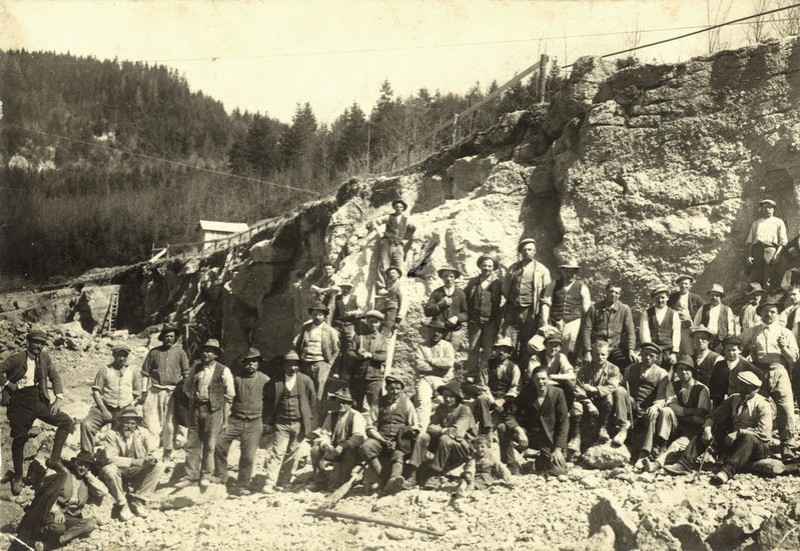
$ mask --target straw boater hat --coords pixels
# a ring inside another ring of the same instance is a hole
[[[767,198],[763,199],[759,202],[759,205],[766,205],[774,207],[776,207],[776,202],[771,199]]]
[[[476,264],[479,268],[481,264],[484,260],[492,260],[495,271],[499,266],[499,262],[494,256],[485,254],[480,256],[479,257],[476,263]]]
[[[380,320],[384,320],[385,318],[384,314],[377,310],[372,309],[366,312],[363,316],[364,319],[372,317],[376,318]]]
[[[457,279],[461,276],[461,272],[457,269],[450,266],[446,266],[436,271],[440,278],[441,278],[445,272],[450,272],[454,274],[456,279]]]
[[[166,334],[171,332],[176,334],[176,338],[180,332],[178,327],[174,325],[168,324],[164,324],[161,329],[157,338],[161,341],[163,341]]]
[[[657,286],[651,293],[651,298],[655,298],[658,294],[664,293],[668,295],[669,295],[670,291],[670,290],[667,286],[661,285],[662,286]]]
[[[719,284],[715,283],[714,283],[710,289],[707,292],[708,295],[715,294],[717,294],[723,297],[725,296],[725,292],[723,286]]]
[[[693,276],[686,274],[681,274],[683,275],[679,275],[674,281],[674,284],[677,285],[683,280],[688,279],[692,284],[695,282],[695,278]]]
[[[690,331],[690,335],[693,336],[697,334],[706,334],[709,338],[713,338],[716,336],[706,327],[702,325],[694,327]]]
[[[208,339],[202,347],[202,349],[211,348],[216,349],[218,355],[222,355],[223,351],[218,340],[216,339]]]
[[[247,362],[245,361],[256,359],[261,360],[262,356],[259,350],[251,347],[243,357],[243,361]]]
[[[397,198],[391,202],[391,206],[393,206],[393,208],[396,204],[400,204],[403,205],[404,209],[407,210],[408,209],[408,205],[403,199],[399,198]]]

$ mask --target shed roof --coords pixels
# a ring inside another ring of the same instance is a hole
[[[248,224],[244,223],[226,222],[218,221],[200,220],[198,223],[198,228],[202,231],[207,231],[225,233],[237,233],[245,231],[249,228]]]

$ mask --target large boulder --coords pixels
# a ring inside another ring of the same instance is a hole
[[[800,500],[797,500],[779,509],[761,524],[757,539],[761,548],[766,549],[774,549],[778,548],[789,549],[800,549],[800,513]]]
[[[615,499],[609,495],[601,495],[589,513],[588,518],[590,534],[594,534],[606,525],[613,530],[615,536],[614,545],[617,550],[625,550],[634,548],[636,543],[636,534],[638,529],[639,519],[636,513],[626,509]]]
[[[631,456],[629,451],[626,446],[613,446],[609,443],[598,445],[588,448],[581,456],[581,462],[584,466],[595,469],[608,470],[624,466],[630,462]]]
[[[717,529],[708,536],[707,541],[713,550],[726,550],[738,547],[748,538],[754,535],[759,529],[769,513],[762,508],[742,505],[738,505],[731,508]]]

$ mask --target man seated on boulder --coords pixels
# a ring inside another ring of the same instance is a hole
[[[368,408],[377,402],[383,387],[383,378],[387,356],[388,340],[379,330],[381,323],[384,319],[384,315],[376,310],[371,310],[366,313],[355,334],[347,343],[346,356],[350,365],[349,382],[349,389],[354,401],[354,408],[360,411],[364,411],[364,399],[366,398]]]
[[[261,439],[264,422],[264,405],[268,398],[270,377],[258,370],[263,357],[258,349],[250,348],[242,360],[243,366],[234,376],[235,397],[231,406],[231,411],[224,431],[219,435],[215,450],[215,482],[226,484],[228,472],[227,458],[231,444],[235,440],[239,442],[240,454],[238,468],[237,485],[235,491],[238,495],[250,495],[250,485],[255,457]]]
[[[581,265],[576,260],[570,259],[559,264],[560,278],[551,282],[545,287],[542,299],[541,316],[541,322],[543,326],[550,325],[555,326],[561,334],[562,341],[562,350],[574,361],[576,357],[576,347],[580,333],[582,320],[591,305],[591,298],[588,286],[576,278]]]
[[[721,341],[728,336],[738,335],[740,332],[737,318],[733,313],[730,307],[722,303],[725,293],[724,289],[721,284],[714,283],[711,288],[707,293],[709,299],[708,303],[702,305],[694,317],[693,326],[701,326],[706,328],[711,336],[710,348],[712,348],[716,351],[720,350]]]
[[[148,516],[147,504],[164,471],[164,465],[154,455],[158,448],[158,438],[141,426],[142,416],[137,407],[129,406],[119,413],[116,426],[103,440],[100,456],[105,464],[101,471],[100,476],[108,488],[115,502],[112,515],[123,521],[129,520],[133,514],[140,517]]]
[[[335,409],[329,412],[323,423],[311,436],[313,443],[311,449],[312,466],[315,473],[315,485],[317,490],[333,490],[346,482],[350,477],[352,471],[358,462],[358,451],[366,439],[366,420],[362,413],[353,408],[353,400],[348,388],[343,388],[330,396],[335,402]],[[333,467],[331,474],[326,474],[325,467],[331,463]]]
[[[424,307],[424,313],[435,321],[441,321],[450,332],[448,340],[452,343],[455,351],[460,351],[463,340],[461,331],[467,320],[467,300],[464,291],[455,285],[455,280],[461,277],[460,271],[451,267],[438,269],[437,273],[443,281],[443,285],[432,292],[427,303]]]
[[[88,413],[82,422],[80,428],[80,444],[82,450],[93,452],[95,435],[105,425],[114,422],[121,411],[138,402],[141,394],[141,379],[139,373],[126,363],[131,349],[123,344],[115,344],[111,349],[113,360],[110,364],[100,368],[97,373],[92,388],[92,395],[95,405]]]
[[[403,487],[409,489],[421,484],[427,487],[436,487],[442,483],[441,475],[465,462],[470,454],[469,440],[475,435],[473,414],[468,406],[463,404],[463,396],[458,381],[451,381],[436,390],[442,395],[443,403],[438,405],[426,430],[417,437],[408,463],[409,475]],[[429,450],[434,456],[431,461],[425,461]]]
[[[715,339],[715,335],[706,327],[701,325],[692,328],[691,335],[693,340],[694,348],[692,359],[696,368],[696,379],[705,385],[709,384],[716,364],[722,357],[710,349],[711,342]]]
[[[64,469],[45,477],[36,490],[36,495],[18,525],[18,538],[31,549],[37,541],[41,541],[51,549],[60,547],[78,538],[86,537],[97,528],[96,519],[83,517],[83,509],[91,497],[102,499],[106,492],[96,484],[90,482],[92,469],[97,467],[92,452],[82,451],[75,458],[64,462]],[[19,545],[13,549],[25,549]],[[43,549],[37,544],[36,549]]]
[[[521,373],[519,367],[509,359],[513,351],[513,345],[509,337],[500,337],[494,345],[494,357],[489,361],[488,378],[488,386],[479,385],[483,392],[479,393],[473,403],[474,413],[482,434],[489,434],[502,418],[502,413],[506,406],[518,395],[521,378]],[[466,384],[468,389],[471,385]]]
[[[433,397],[436,389],[450,381],[454,375],[453,369],[455,360],[455,354],[452,344],[443,338],[448,333],[442,321],[431,321],[426,324],[428,333],[426,341],[418,345],[416,350],[414,368],[416,376],[416,391],[417,413],[421,431],[425,431],[430,421]]]
[[[606,341],[597,340],[592,348],[592,361],[584,365],[577,373],[575,395],[571,422],[576,428],[570,431],[572,435],[568,446],[570,450],[581,450],[581,422],[588,415],[594,429],[589,445],[606,443],[610,440],[609,429],[616,435],[621,427],[628,423],[629,415],[629,400],[627,390],[621,385],[622,379],[619,368],[608,360],[609,346]]]
[[[760,283],[750,283],[745,296],[747,303],[742,309],[740,313],[740,327],[742,331],[753,327],[762,323],[761,319],[757,312],[759,305],[766,295],[766,291],[762,288]]]
[[[636,336],[632,313],[630,307],[620,301],[622,287],[617,283],[610,280],[606,286],[606,293],[603,301],[596,302],[590,306],[584,318],[580,339],[584,362],[588,363],[591,359],[591,349],[595,342],[602,340],[609,342],[610,351],[608,359],[622,370],[635,360]]]
[[[678,290],[670,293],[667,302],[667,306],[678,313],[681,326],[681,340],[679,349],[675,349],[675,353],[686,354],[692,354],[692,342],[690,331],[694,319],[704,302],[701,296],[691,291],[693,285],[695,281],[694,277],[684,274],[674,280],[674,285],[678,287]],[[666,348],[663,343],[658,342],[662,347]],[[641,341],[646,342],[643,336]]]
[[[742,339],[737,336],[730,336],[722,341],[723,349],[723,357],[714,366],[708,385],[713,407],[718,407],[727,396],[742,392],[738,379],[738,374],[743,371],[750,371],[754,373],[763,381],[766,375],[763,371],[741,356],[742,348]]]
[[[502,461],[507,464],[512,474],[520,474],[520,466],[515,460],[514,448],[521,450],[529,448],[540,451],[535,460],[536,471],[550,471],[563,472],[566,465],[565,455],[569,430],[569,411],[563,391],[556,386],[551,384],[546,368],[542,366],[535,369],[530,380],[521,391],[519,396],[512,402],[506,412],[503,424],[498,428]]]
[[[693,471],[693,461],[701,455],[707,446],[713,442],[718,455],[724,456],[723,469],[711,478],[712,483],[721,485],[729,481],[745,464],[763,459],[769,455],[773,418],[772,408],[765,398],[757,393],[762,383],[754,373],[747,371],[739,372],[738,379],[744,393],[730,395],[705,421],[701,436],[693,439],[678,462],[665,467],[666,471],[672,474],[685,474]]]
[[[695,379],[696,368],[690,356],[682,355],[674,367],[674,374],[677,380],[671,382],[667,388],[666,406],[659,411],[656,425],[654,445],[649,455],[644,458],[640,466],[643,470],[651,472],[658,470],[687,447],[691,439],[700,435],[706,418],[711,410],[711,402],[708,388]]]
[[[659,286],[651,294],[653,305],[641,315],[639,336],[641,342],[647,342],[655,344],[661,348],[664,358],[662,365],[665,369],[669,369],[677,360],[677,354],[681,347],[681,338],[682,322],[678,312],[667,306],[669,290],[666,286]],[[687,352],[691,354],[691,346]]]
[[[663,354],[660,347],[652,343],[641,343],[641,361],[633,364],[627,368],[624,377],[631,403],[634,436],[631,448],[638,451],[637,467],[641,468],[643,459],[649,456],[653,448],[653,442],[657,418],[666,401],[666,394],[669,381],[669,374],[659,365]],[[624,422],[611,444],[623,445],[627,435],[628,423]]]
[[[416,413],[412,402],[404,393],[405,383],[394,375],[386,375],[384,382],[386,391],[371,408],[366,431],[367,439],[361,447],[361,455],[368,465],[374,479],[383,486],[385,494],[394,494],[402,489],[404,482],[402,474],[405,456],[410,450],[402,450],[402,444],[416,437],[419,431]],[[383,475],[386,462],[389,466],[388,478]]]

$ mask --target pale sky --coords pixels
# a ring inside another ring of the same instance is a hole
[[[355,100],[368,112],[378,97],[381,83],[387,78],[398,95],[414,94],[419,88],[464,94],[478,80],[484,90],[494,78],[501,84],[537,61],[541,52],[558,58],[559,64],[571,63],[577,56],[605,54],[634,45],[634,31],[640,29],[639,45],[694,30],[676,28],[708,25],[707,4],[713,12],[718,6],[731,6],[726,18],[719,15],[718,22],[756,13],[755,0],[548,0],[542,1],[390,0],[226,1],[198,0],[190,2],[155,0],[137,2],[0,0],[0,49],[21,48],[93,56],[97,58],[157,62],[175,68],[186,77],[190,87],[222,101],[226,108],[262,112],[289,123],[296,103],[310,102],[319,121],[330,123]],[[706,34],[639,51],[641,60],[682,61],[707,52]],[[745,44],[743,25],[724,28],[721,39],[732,47]],[[579,37],[602,32],[605,36]]]

